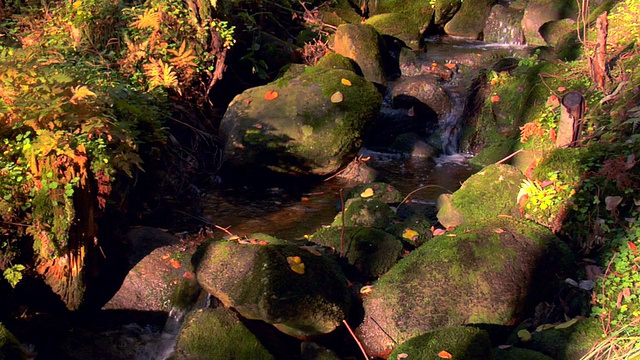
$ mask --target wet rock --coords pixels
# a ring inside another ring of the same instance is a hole
[[[345,204],[344,217],[342,213],[337,214],[330,226],[337,227],[341,227],[343,223],[343,217],[345,226],[373,227],[374,228],[383,229],[390,225],[398,217],[387,204],[377,199],[361,199],[350,199]]]
[[[487,332],[478,328],[461,326],[453,326],[416,336],[401,344],[389,355],[388,359],[399,359],[399,354],[408,354],[407,359],[436,359],[443,350],[452,355],[452,359],[479,360],[488,360],[492,359],[491,343]],[[439,358],[444,358],[444,356],[439,356]]]
[[[413,106],[417,107],[421,105],[430,108],[439,116],[450,112],[453,106],[452,101],[448,93],[443,89],[442,84],[439,78],[432,75],[427,74],[402,79],[391,88],[392,100],[394,107],[409,108]]]
[[[328,333],[336,329],[347,316],[350,305],[350,293],[346,279],[335,263],[327,257],[317,255],[293,245],[257,244],[242,244],[232,241],[211,241],[200,249],[197,255],[197,278],[202,287],[219,300],[227,307],[235,310],[247,319],[261,320],[274,326],[284,333],[300,338],[306,338]]]
[[[474,1],[463,1],[460,8],[453,17],[444,27],[445,32],[449,35],[458,36],[473,39],[479,39],[481,35],[492,7],[495,3],[495,0],[478,0]]]
[[[374,169],[367,165],[366,161],[363,160],[361,156],[358,156],[336,175],[338,177],[352,182],[363,183],[369,183],[375,181],[378,174],[377,170]]]
[[[370,228],[355,228],[351,227],[345,228],[344,236],[341,241],[342,228],[338,227],[322,228],[310,236],[310,241],[324,246],[331,247],[338,254],[341,249],[349,264],[354,266],[361,274],[367,278],[376,278],[388,271],[391,266],[396,263],[403,251],[403,247],[401,241],[394,236],[382,230]]]
[[[437,152],[435,148],[424,141],[416,133],[406,133],[397,137],[389,147],[390,150],[404,154],[415,158],[426,159],[432,158]]]
[[[246,178],[247,174],[308,174],[325,175],[335,172],[353,156],[361,144],[363,133],[380,109],[382,97],[370,82],[348,70],[305,67],[270,84],[249,89],[234,98],[221,121],[220,134],[225,143],[224,166],[229,174],[240,174]],[[339,92],[343,96],[341,101],[332,100],[332,96]]]
[[[576,5],[575,1],[567,0],[558,1],[554,0],[533,0],[528,3],[524,13],[522,24],[527,44],[530,46],[545,46],[548,44],[539,32],[540,28],[546,23],[550,21],[557,21],[566,18],[571,18],[575,19],[577,15]]]
[[[175,349],[170,359],[177,360],[218,359],[275,359],[260,342],[238,319],[230,310],[223,308],[211,309],[207,308],[191,312],[186,318],[183,326],[179,332]]]
[[[511,323],[520,316],[528,305],[555,291],[558,279],[563,277],[561,270],[567,271],[573,266],[571,253],[568,248],[547,229],[533,223],[502,219],[483,227],[460,230],[445,236],[437,236],[402,259],[374,284],[374,291],[364,299],[365,320],[356,331],[360,339],[371,350],[371,354],[383,354],[396,346],[390,337],[401,343],[421,334],[450,326],[479,323],[504,325]]]
[[[339,26],[334,36],[334,40],[332,48],[335,52],[353,60],[358,64],[367,80],[380,85],[386,85],[387,81],[385,71],[385,57],[386,48],[380,35],[373,26],[364,24],[345,24]]]
[[[487,167],[473,175],[462,184],[461,188],[452,195],[442,195],[438,200],[438,220],[446,227],[479,222],[493,221],[502,216],[520,218],[521,216],[517,203],[517,199],[521,184],[525,178],[524,174],[512,165],[495,164]]]
[[[172,306],[181,303],[194,301],[200,291],[195,279],[194,270],[191,264],[191,256],[195,251],[195,245],[176,244],[161,247],[154,250],[135,265],[126,276],[121,286],[114,296],[103,306],[103,310],[125,310],[158,311],[169,312]]]
[[[525,39],[521,24],[524,13],[524,11],[520,9],[516,9],[498,4],[493,7],[487,20],[483,30],[484,38],[485,42],[501,43],[519,45],[525,44]]]

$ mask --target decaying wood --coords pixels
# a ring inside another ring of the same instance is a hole
[[[608,31],[608,23],[607,12],[605,12],[598,17],[596,22],[597,42],[593,58],[590,62],[591,66],[592,77],[600,89],[604,92],[606,92],[606,86],[608,78],[607,69],[607,56],[606,51]]]

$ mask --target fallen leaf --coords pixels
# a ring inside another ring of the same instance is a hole
[[[292,271],[293,271],[299,274],[304,274],[305,270],[305,264],[304,264],[299,256],[295,256],[291,257],[292,256],[288,257],[287,256],[287,261]]]
[[[271,101],[277,98],[278,96],[279,95],[277,91],[271,90],[269,90],[265,93],[264,98],[265,100],[270,101]]]
[[[439,357],[445,359],[453,359],[453,357],[449,352],[442,350],[444,351],[440,351],[438,354]]]
[[[414,241],[418,238],[419,234],[418,232],[412,229],[408,228],[407,228],[403,230],[402,236],[403,238],[409,240]]]
[[[532,337],[531,333],[527,330],[526,329],[522,329],[517,332],[517,335],[520,340],[524,342],[526,342],[530,341]]]
[[[171,255],[169,254],[164,254],[166,255],[162,255],[161,258],[162,260],[166,260],[170,258]]]
[[[334,103],[339,103],[343,101],[344,100],[344,96],[343,95],[340,91],[336,91],[331,97],[331,102]]]
[[[247,98],[243,100],[244,103],[248,105],[252,102],[252,99],[251,98]]]
[[[565,88],[567,87],[561,86],[556,89],[560,92],[563,92],[567,89]]]
[[[182,277],[188,279],[194,279],[195,277],[195,276],[192,272],[188,271],[187,271],[183,273]]]
[[[359,195],[363,198],[368,198],[374,196],[374,190],[372,188],[368,188],[366,189]]]
[[[181,267],[181,263],[178,261],[174,259],[172,259],[169,261],[171,266],[176,269],[180,268]]]
[[[402,354],[398,354],[397,359],[397,360],[401,360],[406,359],[410,356],[409,355],[405,353],[400,353]]]
[[[495,228],[493,231],[498,234],[500,234],[504,232],[504,230],[500,228]]]
[[[446,67],[451,70],[452,70],[456,69],[457,65],[453,63],[446,63],[445,66]]]
[[[433,236],[437,236],[442,235],[446,233],[446,230],[438,228],[439,229],[434,229],[432,232]]]
[[[605,199],[606,208],[607,210],[612,211],[617,208],[617,207],[621,202],[623,198],[620,196],[606,196]]]
[[[447,237],[455,237],[458,235],[456,234],[446,234]]]
[[[536,332],[541,332],[547,330],[552,329],[556,326],[552,324],[542,324],[536,328]]]
[[[567,328],[575,324],[579,320],[576,318],[574,318],[570,320],[563,323],[558,324],[554,327],[557,329],[562,329]]]
[[[373,286],[371,285],[368,285],[364,286],[360,289],[360,293],[364,295],[368,295],[372,293],[373,291]]]
[[[349,79],[342,78],[341,81],[342,84],[346,86],[350,86],[352,85],[351,81],[347,80]]]
[[[627,244],[629,249],[632,251],[634,251],[638,249],[637,245],[630,241]]]
[[[500,101],[501,99],[498,95],[495,95],[491,96],[490,100],[492,103],[496,103]]]

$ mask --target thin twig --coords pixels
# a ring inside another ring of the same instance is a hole
[[[228,229],[229,228],[224,228],[218,225],[214,225],[214,227],[224,232],[230,236],[234,236],[235,235],[231,233]]]
[[[514,152],[506,157],[496,162],[496,164],[501,164],[506,161],[510,159],[520,153],[525,151],[524,149],[520,149],[515,152]]]
[[[341,222],[342,222],[340,238],[340,252],[339,254],[340,258],[344,257],[344,247],[345,225],[345,205],[343,192],[344,188],[341,188],[339,192],[340,193],[341,209]]]
[[[369,355],[366,352],[363,346],[354,333],[346,321],[347,320],[342,320],[343,324],[344,324],[351,335],[359,347],[365,359],[366,360],[370,359]]]
[[[403,199],[402,200],[396,209],[396,214],[400,208],[410,197],[410,196],[419,191],[422,190],[433,187],[442,189],[448,192],[448,193],[452,193],[450,190],[444,187],[437,185],[426,185],[412,191]]]

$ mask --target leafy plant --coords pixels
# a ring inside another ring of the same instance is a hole
[[[8,268],[3,272],[3,276],[9,283],[12,287],[15,287],[23,277],[22,272],[24,269],[25,271],[25,266],[21,264],[17,264]]]

